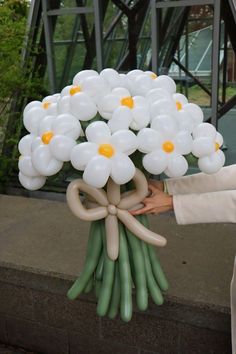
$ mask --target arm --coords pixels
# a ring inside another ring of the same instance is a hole
[[[214,192],[199,194],[177,195],[173,196],[173,202],[174,210],[176,218],[178,224],[212,223],[223,222],[227,222],[236,223],[236,189],[234,190],[230,190]]]
[[[209,175],[202,173],[198,173],[194,175],[191,175],[178,178],[174,178],[166,179],[165,182],[167,187],[168,193],[174,195],[178,194],[199,193],[211,192],[216,191],[229,190],[236,189],[236,164],[224,167],[218,172],[215,174]]]
[[[175,195],[173,196],[166,194],[151,184],[149,184],[149,188],[153,194],[149,197],[143,200],[144,207],[134,211],[130,211],[132,215],[149,214],[157,214],[169,211],[174,210],[176,219],[178,224],[212,223],[213,222],[229,222],[236,223],[236,190],[230,190],[196,194]]]

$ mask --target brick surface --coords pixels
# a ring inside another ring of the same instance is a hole
[[[86,335],[80,336],[82,335],[73,331],[69,337],[70,353],[71,354],[126,354],[139,354],[138,348],[134,347],[130,347],[126,345],[121,344],[114,341],[99,340],[94,338],[90,336],[84,336]]]
[[[229,332],[231,324],[230,309],[228,308],[210,308],[205,304],[192,304],[187,303],[183,300],[180,302],[176,302],[176,299],[167,299],[162,306],[157,306],[150,300],[148,309],[146,313],[159,318],[167,320],[174,320],[178,322],[185,323],[190,325],[197,326],[214,330],[219,331],[224,331]]]
[[[100,318],[96,314],[96,305],[91,302],[87,302],[79,300],[71,301],[67,299],[66,295],[62,296],[41,292],[33,292],[34,312],[34,317],[37,322],[44,323],[47,325],[58,328],[62,328],[70,330],[74,330],[83,334],[88,335],[99,336],[100,324]]]
[[[137,346],[141,349],[146,350],[157,351],[161,354],[177,354],[178,336],[178,325],[173,321],[168,321],[157,318],[153,316],[150,316],[143,314],[134,314],[132,320],[127,324],[118,319],[115,320],[103,319],[101,323],[101,328],[102,336],[108,340],[113,340],[131,346]]]
[[[31,352],[27,351],[26,351],[21,348],[17,348],[13,347],[3,344],[0,343],[0,354],[38,354],[34,352],[34,353],[30,351]]]
[[[28,290],[22,287],[17,287],[0,281],[0,312],[8,315],[12,315],[27,319],[33,319],[33,309],[32,298],[30,290]]]
[[[0,314],[0,340],[1,342],[5,342],[7,341],[6,332],[6,324],[5,317]]]
[[[34,322],[23,320],[17,318],[11,317],[7,317],[7,323],[8,343],[14,346],[21,347],[34,351],[45,354],[68,354],[68,337],[66,331],[45,326],[39,324]]]
[[[179,351],[179,354],[201,354],[205,353],[210,354],[231,354],[231,340],[230,333],[218,332],[207,329],[200,328],[192,326],[180,325]]]

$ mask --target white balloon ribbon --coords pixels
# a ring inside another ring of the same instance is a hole
[[[142,172],[137,167],[133,180],[135,185],[135,189],[129,192],[121,194],[120,191],[120,185],[116,184],[110,177],[107,184],[107,192],[101,189],[90,186],[81,179],[74,180],[69,185],[67,189],[67,201],[70,208],[74,215],[83,220],[92,221],[103,219],[105,219],[107,250],[108,255],[110,259],[115,260],[118,258],[119,250],[119,233],[118,220],[120,220],[132,233],[145,242],[161,247],[165,246],[167,241],[164,237],[149,230],[128,212],[130,211],[128,210],[137,209],[137,207],[148,194],[148,187],[146,178]],[[80,198],[80,192],[82,192],[89,196],[92,203],[87,203],[88,208],[84,206]]]

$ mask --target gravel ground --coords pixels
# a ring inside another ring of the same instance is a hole
[[[2,344],[0,342],[0,354],[36,354],[38,353],[26,351],[22,349],[18,348],[16,348]]]

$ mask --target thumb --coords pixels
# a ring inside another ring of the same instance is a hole
[[[148,186],[149,191],[153,192],[151,193],[154,194],[157,192],[157,188],[153,185],[149,183]]]

